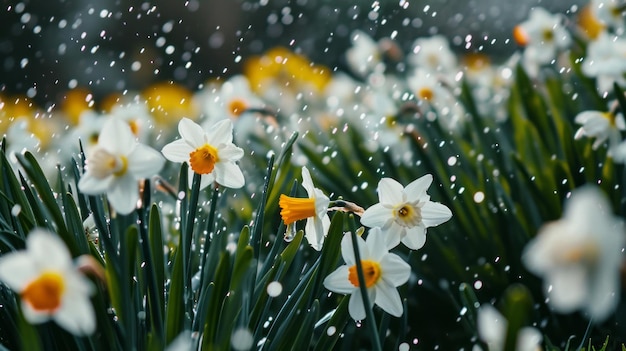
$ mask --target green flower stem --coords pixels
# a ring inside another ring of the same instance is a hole
[[[201,176],[194,172],[191,191],[188,203],[188,210],[186,214],[186,218],[184,222],[184,226],[182,232],[182,240],[183,266],[185,295],[185,310],[189,316],[192,316],[193,301],[193,293],[191,287],[191,278],[192,274],[191,263],[191,247],[193,236],[193,231],[198,204],[200,181]]]
[[[210,208],[208,216],[206,232],[207,234],[205,240],[203,244],[203,248],[200,268],[201,270],[201,279],[204,279],[206,261],[210,246],[210,235],[214,228],[216,205],[218,197],[219,189],[219,185],[216,183],[214,183],[214,187],[210,203]]]
[[[149,296],[149,302],[152,308],[149,309],[151,314],[154,314],[153,318],[154,324],[154,332],[162,346],[165,342],[165,338],[163,322],[163,317],[161,314],[159,293],[161,293],[163,288],[158,286],[156,276],[156,272],[153,266],[154,260],[150,245],[150,240],[148,234],[148,224],[147,209],[150,203],[150,197],[151,189],[149,180],[145,180],[142,206],[137,210],[139,219],[141,222],[139,226],[141,253],[146,264],[144,271],[148,286],[147,292]]]
[[[373,349],[378,351],[382,351],[382,349],[374,315],[371,304],[370,303],[362,267],[360,255],[357,242],[357,236],[355,231],[351,231],[352,242],[356,264],[358,280],[359,282],[359,289],[362,296],[363,301],[366,314],[368,321],[367,325],[370,330],[370,334],[372,339]]]

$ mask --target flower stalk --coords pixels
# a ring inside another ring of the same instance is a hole
[[[355,231],[351,231],[351,235],[356,267],[360,293],[361,293],[365,310],[368,321],[367,323],[370,333],[374,350],[378,351],[382,351],[382,349],[378,332],[376,328],[376,322],[371,303],[370,303],[365,279],[358,246],[357,236]]]

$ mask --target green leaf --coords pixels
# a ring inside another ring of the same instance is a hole
[[[219,322],[222,303],[226,295],[227,289],[229,283],[230,271],[229,255],[227,251],[223,251],[220,255],[220,258],[217,267],[214,280],[211,284],[215,286],[207,292],[206,298],[208,299],[207,310],[205,316],[204,331],[202,341],[202,350],[214,350],[218,345],[218,337],[217,332],[219,327],[218,320]],[[199,311],[198,313],[203,313],[203,311]]]
[[[533,308],[532,298],[529,291],[524,285],[519,284],[515,284],[508,287],[504,294],[502,304],[502,313],[508,322],[504,350],[514,350],[517,340],[519,330],[529,324],[529,315]]]
[[[335,345],[347,323],[349,318],[348,309],[348,303],[351,296],[343,296],[332,316],[328,322],[316,344],[314,350],[317,351],[322,351],[333,350]]]
[[[184,291],[183,262],[183,257],[180,250],[174,251],[174,261],[170,279],[170,286],[168,299],[166,307],[166,315],[165,336],[166,344],[170,344],[180,333],[183,329],[185,324],[184,320],[185,316]]]

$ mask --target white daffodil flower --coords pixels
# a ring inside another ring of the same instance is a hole
[[[289,226],[298,220],[308,219],[305,226],[305,236],[310,245],[317,251],[321,250],[330,225],[330,220],[327,213],[330,201],[328,197],[319,189],[314,186],[309,172],[306,167],[302,167],[302,185],[307,192],[308,198],[296,198],[281,194],[278,205],[282,208],[280,213],[285,225]],[[290,228],[286,229],[289,233]]]
[[[418,106],[422,107],[426,118],[431,121],[437,120],[441,126],[450,131],[455,131],[461,129],[466,118],[464,109],[448,87],[438,78],[436,74],[422,68],[418,68],[412,74],[407,77],[407,85],[416,98]]]
[[[360,236],[357,236],[357,243],[366,287],[370,303],[376,304],[386,312],[396,317],[400,317],[403,312],[403,308],[399,293],[396,288],[408,281],[411,271],[410,266],[399,256],[389,252],[385,245],[385,241],[379,228],[373,228],[369,233],[367,239],[363,240]],[[360,290],[355,255],[351,235],[347,232],[341,242],[341,248],[342,256],[346,264],[339,267],[325,278],[323,284],[329,290],[341,294],[351,294],[348,307],[350,315],[354,320],[363,320],[366,316],[364,302]]]
[[[164,163],[163,157],[155,150],[142,144],[138,143],[128,124],[115,117],[111,117],[104,123],[96,145],[89,151],[86,163],[86,171],[82,176],[78,184],[79,190],[85,194],[94,195],[106,193],[109,201],[113,207],[118,213],[127,214],[131,212],[136,208],[139,197],[138,181],[156,175],[161,169]]]
[[[583,125],[575,132],[575,139],[581,139],[583,136],[595,138],[592,148],[595,149],[599,148],[604,142],[609,141],[609,152],[610,154],[621,141],[620,131],[625,130],[626,128],[626,122],[621,114],[614,114],[610,112],[592,111],[585,111],[578,114],[575,118],[575,123]]]
[[[382,61],[382,54],[377,42],[372,39],[369,35],[359,30],[352,31],[351,38],[352,46],[346,50],[346,60],[350,68],[356,73],[363,77],[375,71],[384,71],[384,65]]]
[[[614,29],[617,34],[622,35],[624,31],[625,24],[624,19],[626,2],[623,0],[591,0],[589,5],[594,16],[599,22]]]
[[[401,242],[410,249],[417,250],[425,244],[426,238],[426,228],[436,226],[449,220],[452,214],[449,208],[442,204],[430,201],[430,197],[426,192],[433,180],[432,175],[427,174],[412,182],[405,187],[395,180],[390,178],[382,178],[378,185],[379,202],[366,210],[361,217],[361,224],[370,227],[380,227],[384,235],[387,248],[393,248]]]
[[[489,351],[502,351],[504,348],[508,322],[492,305],[482,305],[478,311],[477,323],[479,336],[487,345]],[[522,327],[518,333],[515,351],[535,351],[540,350],[540,344],[542,340],[542,335],[536,328],[530,327]]]
[[[451,51],[448,39],[442,35],[436,35],[431,37],[417,39],[413,44],[413,55],[409,56],[408,60],[416,67],[419,67],[427,70],[431,72],[435,72],[454,75],[458,69],[456,55]]]
[[[90,281],[80,273],[74,264],[68,250],[62,240],[55,235],[43,229],[36,229],[27,236],[26,243],[26,250],[8,253],[0,257],[0,280],[6,284],[16,293],[20,295],[21,310],[26,320],[33,324],[40,324],[52,320],[67,331],[76,335],[88,335],[94,333],[96,326],[95,313],[89,297],[95,292]]]
[[[596,78],[597,89],[602,93],[612,91],[614,81],[621,85],[626,84],[626,79],[622,76],[626,71],[626,39],[611,35],[603,31],[594,41],[590,42],[587,48],[586,56],[582,62],[581,69],[584,75],[588,77]]]
[[[552,62],[556,57],[557,53],[561,50],[568,48],[572,41],[569,33],[566,29],[563,22],[564,17],[559,14],[552,14],[543,8],[536,7],[531,10],[530,15],[528,20],[516,26],[513,33],[514,38],[518,44],[525,47],[522,60],[524,66],[532,76],[536,75],[538,66]]]
[[[620,294],[620,281],[619,274],[625,240],[622,223],[613,215],[610,204],[600,190],[595,187],[589,186],[575,190],[566,204],[563,217],[559,220],[548,223],[541,228],[538,234],[524,249],[522,260],[528,270],[544,278],[544,286],[549,305],[557,312],[568,313],[581,309],[596,322],[602,322],[616,307]]]
[[[209,184],[216,182],[222,186],[230,188],[240,188],[246,183],[242,171],[235,162],[243,157],[244,151],[232,143],[233,137],[233,123],[228,119],[222,120],[213,125],[210,129],[206,130],[188,118],[182,118],[177,127],[182,138],[163,146],[162,153],[167,159],[173,162],[188,162],[190,170],[189,175],[189,185],[191,186],[194,172],[201,175],[200,190],[206,188]]]

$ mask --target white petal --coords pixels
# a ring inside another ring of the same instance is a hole
[[[25,251],[19,251],[17,252],[8,253],[0,257],[0,280],[9,286],[14,292],[19,292],[25,288],[28,284],[39,276],[40,272],[40,267],[38,267],[32,257]]]
[[[70,253],[62,239],[55,234],[43,229],[35,229],[28,234],[26,245],[29,255],[36,260],[37,263],[40,264],[47,269],[58,270],[62,271],[72,266],[72,261]]]
[[[339,267],[331,273],[324,279],[323,284],[325,288],[336,293],[343,294],[350,294],[354,292],[357,288],[348,280],[349,274],[349,265],[344,265]]]
[[[342,256],[347,265],[353,265],[356,263],[352,241],[352,237],[351,233],[346,233],[342,239],[341,244]],[[365,241],[359,236],[357,236],[357,244],[361,260],[367,259],[370,257],[369,250],[366,245]]]
[[[387,249],[390,250],[396,247],[400,244],[401,240],[401,231],[397,230],[387,230],[383,232],[383,236],[385,239],[385,244]]]
[[[53,317],[54,321],[69,332],[75,335],[88,335],[93,333],[96,328],[96,321],[94,309],[90,301],[86,295],[72,294],[68,292],[66,297],[62,303],[61,307]]]
[[[396,254],[389,253],[382,258],[379,263],[381,268],[382,274],[382,279],[389,283],[392,286],[396,287],[401,285],[407,282],[409,278],[411,273],[411,266]]]
[[[355,290],[353,294],[350,296],[349,305],[348,307],[350,316],[356,321],[365,319],[366,315],[362,297],[359,290]]]
[[[614,267],[607,267],[603,270],[601,267],[597,273],[595,279],[589,282],[590,290],[589,295],[586,301],[586,305],[585,310],[593,320],[600,322],[604,321],[615,309],[619,301],[620,292],[619,277],[619,266],[617,265]]]
[[[314,197],[315,195],[315,187],[312,181],[309,170],[304,166],[303,166],[301,171],[302,177],[302,185],[306,191],[309,198]]]
[[[381,203],[378,203],[366,209],[362,215],[360,220],[362,225],[372,228],[373,227],[384,227],[387,223],[389,221],[393,219],[393,211],[390,207],[386,206]]]
[[[553,272],[549,272],[549,275],[545,278],[544,283],[547,296],[550,298],[549,303],[556,311],[563,313],[569,313],[583,306],[588,297],[588,283],[587,279],[586,268],[577,265],[565,267]]]
[[[424,246],[426,240],[426,236],[425,229],[421,224],[412,228],[406,228],[406,235],[402,236],[401,242],[410,249],[414,250],[418,250]]]
[[[133,176],[138,179],[151,177],[157,174],[163,166],[165,161],[162,155],[157,151],[143,144],[137,144],[135,148],[128,156],[128,172],[132,173]]]
[[[382,308],[386,312],[396,317],[400,317],[403,312],[403,308],[399,293],[398,292],[395,287],[389,285],[383,279],[376,284],[376,293],[375,304]]]
[[[322,250],[323,243],[325,236],[325,234],[322,222],[319,218],[311,217],[307,219],[305,227],[305,236],[308,242],[312,248],[318,251]]]
[[[22,312],[24,317],[29,323],[34,324],[39,324],[50,320],[52,316],[47,312],[41,312],[33,308],[24,300],[21,301]]]
[[[98,138],[98,145],[104,149],[115,155],[126,155],[134,146],[137,143],[129,125],[116,117],[109,117],[104,124]]]
[[[207,141],[210,145],[231,144],[233,139],[233,125],[231,119],[223,119],[214,124],[207,132]]]
[[[233,144],[226,144],[218,150],[218,159],[225,161],[236,161],[242,158],[244,154],[244,150],[238,147]]]
[[[431,174],[427,174],[409,183],[403,191],[406,196],[408,201],[414,201],[419,199],[423,197],[430,186],[432,184],[433,178]]]
[[[330,203],[330,199],[320,190],[316,188],[314,189],[315,207],[315,211],[318,218],[321,218],[327,215],[328,208]]]
[[[380,261],[384,256],[388,254],[387,245],[385,241],[385,238],[381,232],[380,228],[372,228],[368,233],[366,240],[366,244],[369,250],[370,254],[370,259],[374,261]]]
[[[542,342],[542,335],[540,331],[535,328],[531,327],[524,327],[519,330],[518,335],[516,347],[516,351],[535,351],[541,349],[537,346]]]
[[[478,332],[481,339],[487,343],[497,345],[497,349],[501,349],[503,346],[506,330],[508,322],[504,318],[492,305],[487,304],[483,304],[478,311],[477,326],[478,324]]]
[[[425,203],[421,208],[422,222],[426,228],[436,226],[447,221],[451,218],[452,214],[449,208],[442,204],[429,201],[430,202]]]
[[[209,186],[215,182],[215,172],[213,172],[209,174],[205,174],[201,175],[201,178],[199,190],[202,190]],[[190,169],[189,173],[191,177],[190,177],[192,180],[193,176],[193,171]],[[192,184],[191,181],[190,179],[189,186],[193,185]]]
[[[124,176],[117,178],[111,188],[107,193],[108,199],[115,210],[121,214],[129,214],[136,208],[139,197],[138,191],[138,182],[130,175],[128,174]]]
[[[190,147],[194,149],[204,145],[206,143],[205,138],[205,132],[203,128],[199,125],[191,120],[192,119],[184,118],[180,120],[178,126],[178,130],[181,137]]]
[[[215,168],[213,172],[215,175],[215,179],[217,183],[225,187],[236,189],[243,187],[245,183],[245,179],[241,170],[238,165],[233,162],[219,162],[215,164]]]
[[[78,187],[81,192],[88,195],[95,195],[105,193],[109,187],[114,178],[112,176],[101,179],[93,176],[87,170],[81,177],[78,184]]]
[[[366,318],[366,314],[364,304],[360,290],[356,289],[350,297],[348,309],[350,315],[355,321],[362,320]],[[376,289],[368,289],[368,294],[370,305],[375,301],[376,295]]]
[[[378,184],[378,191],[379,199],[380,203],[385,204],[396,205],[401,203],[405,201],[403,198],[403,187],[400,183],[395,180],[391,178],[382,178]]]
[[[172,162],[178,162],[180,163],[185,162],[189,162],[190,157],[190,153],[196,150],[191,146],[183,139],[178,139],[164,146],[161,152],[166,159]]]

